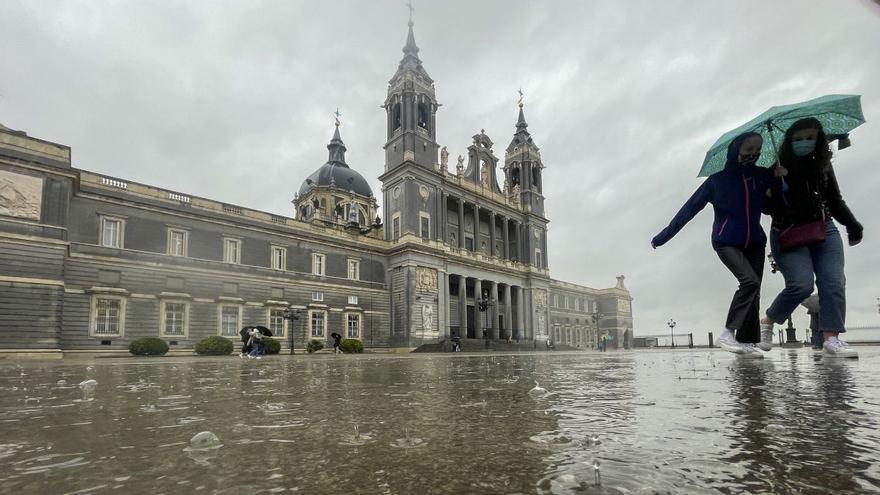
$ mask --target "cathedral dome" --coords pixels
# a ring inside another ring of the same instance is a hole
[[[299,190],[299,197],[305,196],[311,188],[318,186],[334,186],[341,190],[349,191],[361,196],[372,197],[372,192],[368,183],[361,174],[352,169],[346,164],[344,155],[346,150],[345,146],[341,139],[337,125],[333,138],[328,146],[329,154],[328,161],[308,177],[302,184]]]
[[[362,196],[371,197],[372,193],[370,186],[363,176],[343,163],[333,162],[327,162],[307,178],[302,184],[299,190],[299,195],[302,196],[308,192],[312,187],[319,186],[329,186],[333,184],[341,190],[349,191]]]

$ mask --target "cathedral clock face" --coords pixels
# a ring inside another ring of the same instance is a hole
[[[535,229],[534,232],[534,236],[536,240],[540,240],[540,236],[541,234],[539,230]]]

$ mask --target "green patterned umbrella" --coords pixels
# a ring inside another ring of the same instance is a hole
[[[698,176],[703,177],[711,175],[722,170],[726,163],[728,146],[739,135],[748,132],[758,132],[764,139],[758,166],[770,168],[777,162],[777,147],[783,140],[784,135],[790,126],[802,118],[813,117],[820,121],[827,136],[843,136],[865,122],[861,107],[859,95],[828,95],[799,103],[773,107],[754,119],[743,125],[722,135],[708,151]]]

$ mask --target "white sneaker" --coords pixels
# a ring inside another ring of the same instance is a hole
[[[738,356],[743,359],[763,359],[763,354],[758,351],[754,344],[748,343],[740,344],[744,352]]]
[[[717,341],[719,346],[720,347],[725,350],[737,354],[744,354],[746,351],[743,346],[743,344],[739,343],[729,329],[725,329]]]
[[[825,357],[854,358],[858,358],[858,352],[850,348],[846,342],[842,341],[837,337],[832,337],[824,341],[823,348],[823,353]]]
[[[756,346],[763,351],[770,351],[773,346],[773,323],[769,324],[761,324],[760,329],[761,341]]]

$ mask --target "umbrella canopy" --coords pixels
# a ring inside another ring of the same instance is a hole
[[[273,334],[269,328],[262,326],[246,326],[241,329],[239,333],[241,337],[243,342],[245,342],[249,336],[249,332],[253,329],[258,330],[262,335],[267,336],[272,336]]]
[[[331,333],[331,337],[336,340],[341,340],[342,338],[342,337],[339,333],[333,332],[335,333]]]
[[[698,176],[705,177],[723,170],[726,164],[728,146],[738,136],[744,133],[753,132],[760,134],[764,140],[757,166],[771,168],[777,161],[777,148],[782,142],[786,131],[798,120],[809,117],[816,118],[822,125],[826,136],[841,137],[865,122],[861,107],[859,95],[828,95],[799,103],[773,107],[747,123],[722,135],[708,151]]]

